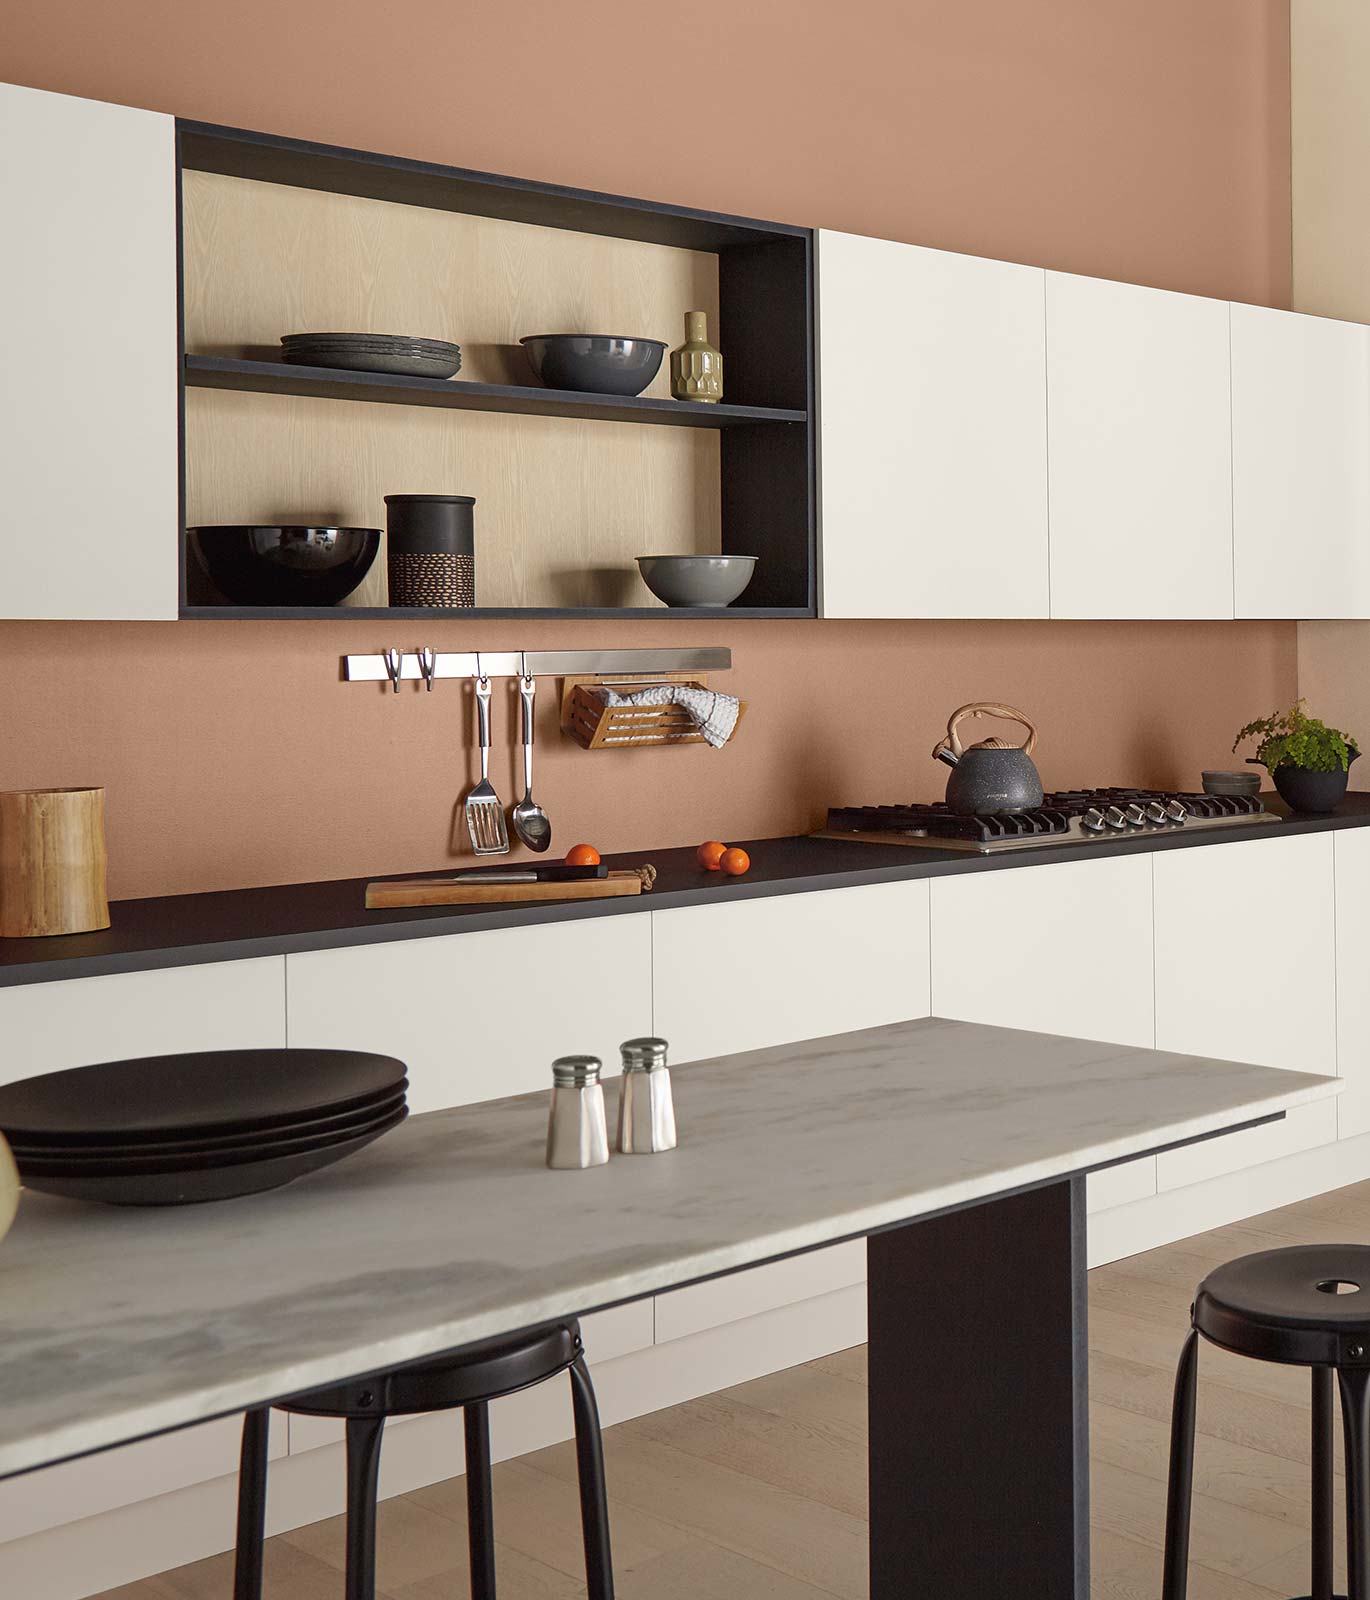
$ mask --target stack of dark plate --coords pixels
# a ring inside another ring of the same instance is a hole
[[[462,359],[460,345],[445,341],[414,336],[342,333],[308,333],[282,336],[283,361],[292,364],[441,379],[451,378],[460,368]]]
[[[387,1056],[338,1050],[281,1049],[208,1052],[124,1060],[51,1073],[0,1087],[0,1124],[27,1187],[79,1199],[127,1205],[173,1205],[229,1198],[273,1188],[346,1157],[405,1120],[407,1079],[404,1064]]]

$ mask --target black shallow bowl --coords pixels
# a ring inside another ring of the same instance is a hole
[[[292,525],[213,525],[188,528],[188,550],[209,582],[233,604],[268,606],[325,606],[339,604],[362,582],[377,556],[381,538],[380,529]]]
[[[654,380],[667,346],[661,341],[632,337],[592,335],[546,335],[525,337],[520,340],[539,379],[549,388],[624,396],[638,396]]]

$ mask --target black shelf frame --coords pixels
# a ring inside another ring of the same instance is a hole
[[[492,411],[531,415],[714,429],[753,424],[805,424],[807,412],[780,408],[685,402],[649,397],[627,397],[529,387],[495,385],[452,379],[445,380],[289,364],[285,362],[189,354],[184,359],[185,383],[190,386],[367,402]]]
[[[813,614],[808,608],[764,607],[737,605],[722,607],[556,607],[501,608],[495,607],[451,608],[406,607],[260,607],[225,605],[183,605],[181,617],[208,620],[304,620],[347,621],[358,619],[497,620],[678,620],[707,621],[810,618]]]
[[[761,557],[744,605],[724,608],[477,608],[461,611],[414,608],[267,608],[192,603],[187,588],[185,537],[181,539],[181,615],[186,618],[481,618],[694,619],[803,618],[816,616],[813,234],[807,229],[202,123],[177,120],[178,223],[181,174],[193,170],[714,253],[719,257],[720,342],[727,359],[728,402],[719,406],[289,366],[283,362],[185,352],[183,283],[181,289],[181,522],[185,523],[185,388],[200,387],[654,425],[706,427],[719,430],[723,551]]]

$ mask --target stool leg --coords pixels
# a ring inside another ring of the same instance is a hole
[[[263,1408],[244,1413],[239,1469],[237,1523],[233,1600],[261,1600],[263,1576],[264,1526],[265,1521],[269,1409]]]
[[[1370,1368],[1340,1368],[1338,1372],[1341,1394],[1346,1450],[1348,1600],[1370,1600]]]
[[[1196,1387],[1198,1352],[1198,1333],[1191,1331],[1182,1349],[1176,1373],[1172,1414],[1162,1600],[1186,1600],[1187,1591],[1196,1407]]]
[[[1334,1471],[1333,1456],[1334,1390],[1332,1368],[1314,1367],[1312,1371],[1312,1524],[1311,1600],[1333,1600],[1334,1520]]]
[[[496,1585],[489,1419],[488,1403],[469,1404],[464,1410],[466,1489],[467,1493],[470,1591],[473,1600],[495,1600]]]
[[[588,1368],[582,1355],[570,1367],[583,1533],[585,1552],[588,1600],[613,1600],[613,1581],[605,1471],[598,1409]]]
[[[345,1600],[374,1600],[378,1477],[384,1419],[375,1417],[349,1417],[346,1422],[347,1511]]]

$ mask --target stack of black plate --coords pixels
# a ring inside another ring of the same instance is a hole
[[[0,1088],[0,1130],[10,1143],[25,1186],[75,1198],[127,1205],[172,1205],[228,1198],[274,1188],[353,1153],[405,1120],[407,1079],[404,1064],[390,1057],[350,1051],[286,1049],[207,1052],[142,1058],[88,1066],[26,1079]]]
[[[442,379],[450,378],[460,369],[462,357],[459,344],[415,336],[338,333],[309,333],[282,336],[283,361],[293,364]]]

